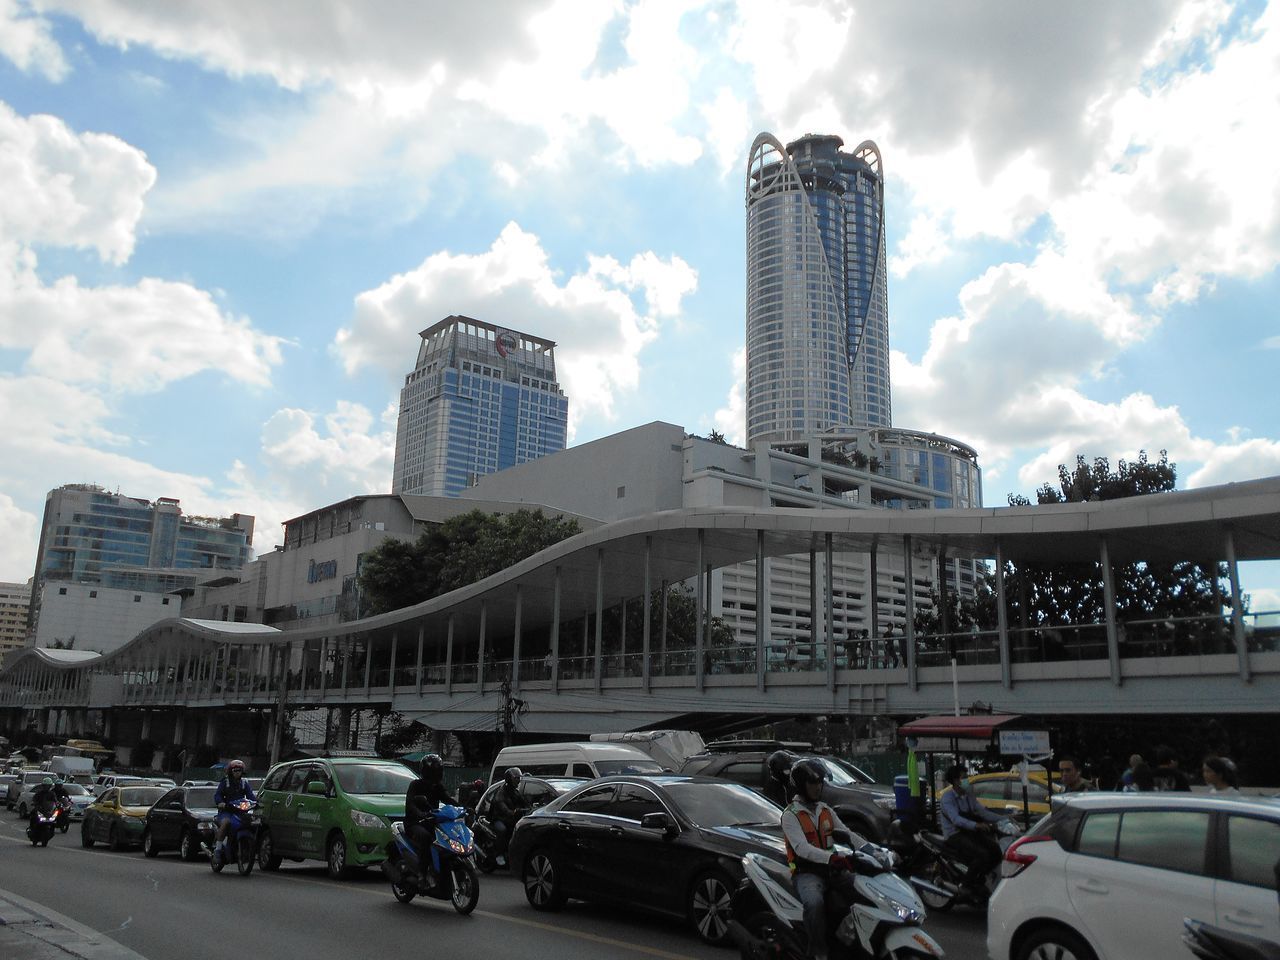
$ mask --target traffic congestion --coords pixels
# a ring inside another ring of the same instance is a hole
[[[535,914],[555,913],[574,901],[652,915],[707,943],[749,958],[811,958],[980,956],[953,949],[931,919],[956,909],[986,917],[986,955],[993,960],[1107,960],[1111,958],[1192,956],[1193,944],[1206,957],[1262,957],[1280,938],[1280,801],[1223,790],[1100,790],[1082,777],[1075,757],[1060,757],[1052,769],[978,770],[958,757],[939,772],[929,798],[896,792],[842,758],[766,741],[729,741],[711,745],[677,764],[631,744],[591,742],[508,748],[496,757],[486,777],[447,787],[445,762],[433,753],[414,763],[368,755],[313,756],[279,763],[257,778],[232,758],[214,779],[177,783],[165,778],[31,769],[16,756],[0,779],[0,797],[27,825],[27,840],[41,848],[63,833],[84,848],[137,849],[147,859],[169,854],[241,876],[314,862],[335,882],[378,868],[396,902],[434,898],[464,916],[475,912],[489,878],[510,874]],[[1036,785],[1041,809],[1009,802]]]

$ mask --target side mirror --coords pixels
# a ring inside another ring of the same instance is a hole
[[[328,796],[328,787],[321,781],[313,781],[307,783],[304,793],[308,795]]]
[[[651,830],[658,830],[662,831],[668,835],[674,835],[677,831],[665,812],[655,812],[644,815],[641,820],[640,825],[642,829]]]

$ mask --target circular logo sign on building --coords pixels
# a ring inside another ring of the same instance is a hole
[[[507,330],[498,330],[495,335],[495,346],[498,353],[501,357],[506,358],[510,353],[515,351],[518,347],[518,340],[515,334]]]

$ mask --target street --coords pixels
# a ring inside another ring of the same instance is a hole
[[[231,871],[215,876],[205,862],[183,863],[172,853],[148,860],[138,851],[117,853],[80,847],[78,823],[44,849],[31,847],[24,837],[24,822],[6,813],[0,821],[0,887],[55,910],[108,935],[150,960],[227,960],[231,945],[257,956],[286,957],[306,956],[311,960],[356,960],[371,956],[415,953],[429,946],[433,953],[457,956],[484,954],[565,959],[610,957],[703,958],[725,960],[732,952],[705,946],[692,933],[669,920],[614,908],[572,903],[558,914],[538,913],[528,906],[519,883],[503,873],[482,877],[480,906],[470,918],[459,917],[447,903],[420,899],[407,906],[396,903],[379,871],[370,870],[343,884],[326,879],[323,866],[286,864],[277,874],[255,871],[246,879]],[[953,958],[983,960],[985,927],[983,915],[959,907],[949,915],[932,915],[926,926]]]

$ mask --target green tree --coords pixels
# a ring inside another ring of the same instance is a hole
[[[488,577],[580,531],[578,521],[561,516],[547,517],[539,510],[522,509],[502,516],[475,510],[452,518],[425,531],[415,542],[388,539],[364,557],[358,583],[369,614],[384,613],[420,602]]]
[[[1114,565],[1113,574],[1117,614],[1123,620],[1219,615],[1228,599],[1220,583],[1227,573],[1223,564],[1186,561],[1171,563],[1143,561]],[[1006,564],[1006,594],[1014,621],[1028,625],[1098,623],[1106,619],[1100,563],[1090,563]],[[1035,492],[1037,505],[1107,500],[1168,492],[1176,489],[1176,466],[1162,449],[1159,460],[1152,463],[1144,450],[1134,462],[1121,459],[1113,470],[1108,458],[1099,457],[1089,461],[1077,455],[1074,470],[1060,464],[1057,485],[1046,483]],[[1011,506],[1032,506],[1029,498],[1011,494],[1008,499]]]

